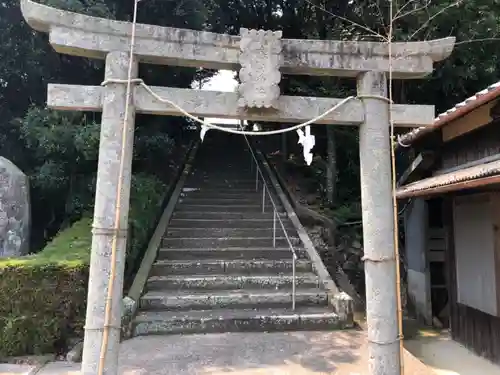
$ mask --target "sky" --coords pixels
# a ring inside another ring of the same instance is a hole
[[[234,77],[235,72],[226,70],[221,70],[215,75],[206,83],[202,86],[201,90],[215,91],[230,92],[234,92],[236,89],[238,84]],[[212,123],[217,124],[234,124],[239,122],[239,120],[226,119],[222,119],[206,118],[205,120]],[[192,86],[196,87],[195,82]]]
[[[225,70],[220,70],[217,74],[210,79],[207,83],[202,86],[202,90],[208,90],[230,92],[235,91],[237,85],[237,81],[233,78],[235,73],[236,72]]]

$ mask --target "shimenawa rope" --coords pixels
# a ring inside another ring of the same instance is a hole
[[[310,120],[289,128],[272,131],[261,131],[257,132],[229,129],[212,124],[192,115],[170,100],[162,97],[157,94],[140,79],[132,79],[132,75],[138,6],[139,0],[135,0],[134,5],[128,75],[127,80],[115,79],[107,79],[101,85],[106,85],[110,83],[127,83],[126,99],[121,148],[118,184],[117,185],[115,219],[111,253],[111,267],[108,284],[108,289],[105,308],[105,318],[98,371],[98,375],[103,375],[109,339],[109,329],[111,325],[112,301],[116,271],[116,256],[121,207],[121,199],[122,181],[124,169],[124,155],[127,138],[128,122],[128,116],[131,98],[131,83],[138,83],[157,100],[170,105],[177,109],[180,113],[207,128],[235,134],[257,136],[280,134],[300,129],[317,122],[336,110],[349,101],[354,99],[371,98],[382,100],[389,102],[389,115],[391,134],[391,139],[394,139],[394,124],[392,120],[392,56],[391,52],[392,38],[392,1],[390,1],[391,19],[389,44],[389,98],[376,95],[352,96],[346,98],[325,112]],[[400,346],[402,346],[402,331],[401,304],[399,270],[399,252],[397,238],[397,203],[395,193],[396,178],[395,173],[395,154],[391,145],[393,197],[395,253],[397,268],[398,313]],[[401,357],[401,371],[403,368],[403,363]]]

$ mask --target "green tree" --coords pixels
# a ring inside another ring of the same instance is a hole
[[[83,114],[45,110],[48,82],[87,85],[99,85],[104,77],[104,65],[102,61],[58,54],[50,46],[47,35],[33,30],[23,19],[18,0],[0,1],[0,107],[0,153],[14,162],[30,176],[32,189],[31,195],[33,210],[33,246],[37,249],[58,230],[80,217],[84,211],[92,208],[95,185],[100,126],[100,114]],[[151,116],[137,116],[134,158],[134,173],[165,176],[165,162],[176,148],[186,137],[184,129],[186,122],[183,118],[158,118]],[[139,22],[197,29],[204,28],[205,17],[203,1],[193,0],[183,2],[150,0],[139,4]],[[133,2],[112,0],[39,0],[48,5],[94,16],[127,20],[132,18]],[[141,64],[141,77],[150,84],[188,88],[194,79],[204,80],[214,72],[189,68],[165,67]]]

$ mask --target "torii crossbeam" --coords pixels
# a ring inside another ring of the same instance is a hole
[[[24,17],[35,30],[48,33],[51,45],[60,53],[106,60],[105,86],[48,85],[48,107],[66,110],[102,111],[101,135],[94,215],[92,248],[82,371],[83,375],[96,375],[99,361],[109,275],[111,267],[111,238],[114,233],[114,217],[117,206],[121,207],[115,281],[109,342],[105,366],[105,375],[116,375],[120,334],[120,316],[129,204],[135,113],[179,116],[176,109],[157,100],[141,86],[135,86],[131,97],[127,98],[125,85],[119,82],[128,80],[128,66],[132,63],[132,78],[138,78],[138,63],[145,63],[218,69],[240,70],[241,82],[238,93],[205,92],[153,86],[154,93],[174,101],[189,113],[199,116],[293,123],[309,120],[338,104],[341,99],[281,96],[279,90],[281,74],[352,77],[358,79],[358,97],[322,119],[319,123],[357,125],[360,129],[360,156],[367,304],[370,373],[374,375],[399,375],[399,345],[397,315],[396,270],[394,249],[389,126],[389,105],[387,99],[387,76],[390,66],[394,79],[415,79],[424,77],[432,72],[434,62],[446,59],[453,50],[455,38],[421,42],[393,43],[390,50],[388,43],[283,39],[280,32],[242,29],[237,36],[141,24],[137,24],[134,54],[130,57],[132,23],[87,16],[57,9],[26,0],[20,0]],[[391,110],[395,126],[410,127],[424,126],[433,122],[435,107],[419,105],[394,105]],[[122,132],[125,123],[129,135],[122,149]],[[124,166],[123,173],[119,173],[121,159]],[[117,194],[116,186],[122,186],[121,194]],[[129,112],[124,114],[128,100]]]

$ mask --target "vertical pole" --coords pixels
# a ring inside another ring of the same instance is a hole
[[[262,213],[265,213],[265,196],[266,190],[266,186],[263,182],[263,186],[262,203]]]
[[[389,106],[387,101],[382,99],[387,97],[387,83],[385,74],[378,72],[367,72],[358,76],[358,95],[379,96],[383,98],[362,98],[365,112],[365,121],[360,127],[360,144],[361,186],[364,251],[369,351],[369,375],[400,375],[400,346],[398,334],[398,321],[395,254],[394,249],[394,229],[391,180],[391,174],[389,124]]]
[[[256,166],[256,191],[258,191],[259,174],[259,170],[257,164]]]
[[[276,209],[274,209],[273,214],[273,247],[276,248],[276,225],[277,213]]]
[[[135,108],[132,101],[129,105],[128,117],[126,122],[128,127],[125,148],[122,156],[122,140],[126,101],[132,99],[126,97],[127,84],[109,83],[104,90],[96,191],[94,212],[93,231],[84,342],[81,374],[86,375],[97,375],[105,317],[105,310],[111,266],[111,251],[115,222],[115,213],[118,205],[120,209],[119,230],[117,243],[116,272],[113,289],[114,293],[112,301],[111,321],[104,373],[108,375],[116,375],[118,370],[118,359],[121,328],[121,309],[127,233],[134,134]],[[128,79],[129,54],[124,52],[110,52],[106,58],[105,79]],[[117,188],[120,175],[120,158],[124,158],[124,167],[121,184],[122,188],[120,202],[117,201]],[[132,78],[136,78],[138,73],[138,62],[134,57],[132,74]]]
[[[296,307],[296,257],[294,253],[292,253],[292,275],[293,273],[292,280],[293,283],[292,288],[292,311],[295,311]]]
[[[281,138],[281,148],[283,160],[286,161],[288,160],[287,133],[282,133]],[[284,123],[282,126],[281,124],[281,129],[285,129],[286,127],[286,125]]]
[[[250,146],[247,141],[247,145],[250,157],[250,170],[252,173],[253,169],[254,163],[253,157]],[[244,120],[240,120],[239,125],[239,130],[244,130],[245,126]]]

